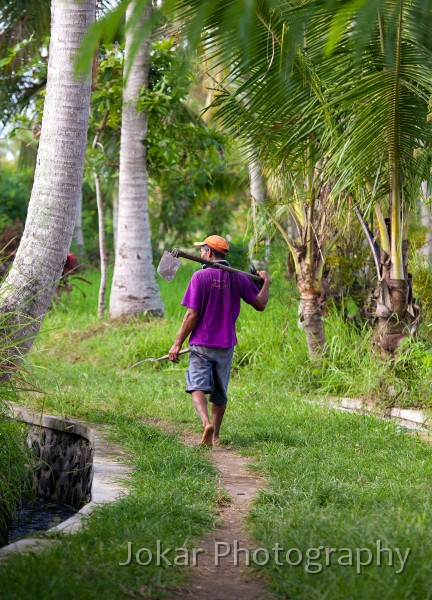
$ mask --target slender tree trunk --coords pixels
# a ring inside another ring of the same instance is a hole
[[[270,250],[270,242],[268,236],[264,236],[261,241],[257,231],[257,204],[264,204],[266,197],[265,181],[262,172],[261,166],[257,158],[253,152],[250,152],[249,159],[249,174],[253,229],[254,233],[249,242],[249,253],[253,266],[259,270],[267,270]],[[264,246],[259,247],[260,241]]]
[[[82,258],[85,254],[84,241],[83,235],[82,222],[82,191],[81,191],[77,205],[76,218],[74,233],[74,238],[76,243],[78,247],[79,254]]]
[[[114,253],[118,252],[117,251],[117,247],[118,243],[117,244],[118,234],[118,203],[119,205],[118,198],[118,190],[115,190],[113,198],[113,221]]]
[[[431,264],[432,262],[432,216],[430,206],[427,205],[425,201],[428,196],[428,189],[427,182],[422,182],[422,196],[420,200],[420,208],[421,224],[426,228],[425,235],[425,243],[422,248],[422,253]]]
[[[290,280],[295,279],[296,275],[296,266],[293,257],[292,252],[288,252],[286,262],[286,268],[285,279]],[[296,239],[299,235],[296,225],[291,215],[289,213],[287,216],[286,234],[288,239],[292,241]]]
[[[90,78],[77,78],[74,72],[74,56],[81,44],[84,34],[95,18],[95,0],[53,0],[47,86],[35,175],[24,233],[11,270],[1,289],[2,302],[0,308],[1,313],[14,313],[8,321],[16,327],[25,327],[25,335],[29,337],[16,352],[22,353],[27,351],[53,298],[67,255],[74,231],[78,202],[81,192],[90,102]],[[20,334],[15,332],[14,339]]]
[[[312,360],[318,358],[322,355],[326,342],[323,317],[325,302],[325,287],[323,284],[322,278],[317,276],[320,262],[317,255],[318,249],[314,240],[306,240],[306,244],[297,248],[297,259],[296,278],[297,288],[300,293],[299,314],[299,324],[305,331],[309,355]]]
[[[112,318],[146,312],[161,317],[164,312],[153,265],[148,208],[147,168],[144,142],[147,134],[147,116],[145,112],[137,113],[136,102],[141,90],[148,86],[149,66],[149,38],[141,46],[136,56],[125,85],[123,95],[120,159],[118,234],[113,281],[110,302],[110,314]],[[126,31],[125,64],[127,66],[132,42],[133,31],[130,27]],[[140,21],[136,22],[135,29],[143,28],[150,15],[149,6]],[[133,1],[127,9],[126,20],[130,20],[135,5]]]
[[[98,173],[94,172],[93,173],[95,184],[96,196],[98,215],[99,248],[100,254],[100,262],[101,278],[98,299],[98,317],[103,318],[105,310],[105,300],[107,280],[108,262],[108,257],[105,240],[105,229],[102,197],[100,177]]]

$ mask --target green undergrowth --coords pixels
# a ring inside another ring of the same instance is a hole
[[[329,567],[320,555],[321,572],[307,572],[304,561],[297,567],[275,564],[275,560],[261,568],[277,598],[427,598],[430,575],[431,464],[432,449],[417,437],[408,435],[398,426],[375,418],[341,413],[310,402],[332,396],[363,396],[384,404],[394,403],[427,407],[431,402],[430,350],[426,328],[422,341],[409,344],[392,371],[370,351],[373,332],[343,322],[333,311],[325,318],[328,346],[322,362],[309,361],[303,332],[296,327],[297,303],[294,287],[283,279],[283,268],[272,267],[272,299],[264,314],[244,305],[239,321],[237,346],[229,392],[230,401],[222,432],[225,443],[252,456],[256,470],[264,474],[269,484],[259,496],[247,524],[256,545],[268,550],[277,543],[284,549],[295,548],[305,556],[310,548],[376,548],[377,539],[387,548],[411,549],[406,567],[397,575],[397,567],[369,565],[358,575],[355,562],[351,567],[340,565],[335,554]],[[142,422],[146,418],[157,418],[195,430],[199,441],[200,426],[184,388],[185,356],[177,366],[166,362],[127,367],[143,358],[160,356],[168,352],[185,311],[179,303],[193,269],[184,264],[172,283],[159,280],[167,314],[161,321],[143,317],[126,321],[96,320],[97,293],[96,274],[87,275],[95,283],[63,296],[50,313],[30,359],[41,393],[28,394],[25,401],[48,412],[112,424],[115,438],[128,449],[132,462],[138,466],[133,492],[127,500],[101,510],[85,531],[62,542],[62,546],[46,555],[14,561],[0,576],[17,597],[36,580],[35,599],[46,588],[68,597],[92,598],[143,597],[161,594],[186,574],[184,568],[116,567],[129,539],[143,548],[161,538],[167,545],[190,543],[213,524],[216,495],[214,475],[204,452],[185,448]],[[90,579],[93,587],[84,589]]]
[[[185,568],[172,564],[177,555],[175,548],[191,548],[194,540],[213,526],[217,501],[214,471],[202,450],[187,448],[171,435],[164,434],[154,427],[120,416],[108,408],[103,417],[111,425],[115,439],[120,441],[131,457],[134,465],[130,496],[99,509],[92,515],[83,531],[55,542],[44,552],[16,558],[0,569],[0,583],[3,598],[12,599],[96,599],[149,598],[164,597],[166,588],[180,584],[186,576]],[[145,567],[134,559],[130,565],[118,565],[127,561],[129,543],[133,556],[144,547],[139,556],[141,562],[147,562],[151,551],[155,560]],[[161,553],[170,548],[159,567],[156,562],[158,540],[162,540]]]
[[[10,417],[9,402],[17,399],[17,388],[25,386],[23,379],[23,371],[19,370],[14,379],[7,379],[7,369],[3,369],[7,359],[9,364],[14,362],[15,357],[11,351],[13,345],[10,341],[7,329],[8,314],[0,316],[0,366],[0,384],[1,388],[0,397],[0,547],[7,542],[7,531],[9,522],[14,510],[19,506],[23,494],[27,489],[29,484],[32,465],[31,454],[27,449],[25,443],[25,428]],[[20,326],[16,326],[17,333]]]
[[[25,438],[22,426],[8,417],[5,410],[0,410],[0,545],[6,543],[6,532],[8,522],[13,512],[19,504],[23,493],[29,481],[29,466],[30,458],[28,453],[25,449]]]

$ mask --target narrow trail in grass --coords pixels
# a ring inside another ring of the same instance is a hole
[[[220,505],[218,512],[218,522],[216,528],[203,539],[197,541],[196,546],[205,550],[198,555],[197,566],[191,566],[190,578],[186,585],[172,594],[170,600],[188,600],[193,597],[209,600],[268,600],[270,595],[256,578],[245,572],[245,552],[238,551],[236,556],[235,548],[247,548],[252,555],[253,545],[248,538],[244,530],[243,521],[257,492],[266,485],[262,478],[250,472],[247,468],[249,460],[225,447],[218,446],[209,451],[209,457],[219,474],[219,488],[229,493],[231,501]],[[193,447],[199,443],[199,435],[186,430],[180,432],[184,443]],[[159,419],[145,419],[171,433],[180,433],[177,428]],[[215,553],[219,552],[220,557],[217,561]],[[230,548],[230,553],[226,556],[221,556],[227,553]]]

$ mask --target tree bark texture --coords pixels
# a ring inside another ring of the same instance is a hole
[[[297,288],[300,292],[299,321],[300,326],[305,330],[309,356],[311,359],[318,358],[322,355],[326,340],[323,319],[323,315],[325,303],[323,296],[320,282],[317,280],[313,280],[307,275],[303,278],[301,273],[297,278]]]
[[[422,197],[420,201],[420,210],[421,222],[425,229],[425,243],[422,248],[422,253],[431,264],[432,262],[432,214],[430,206],[425,201],[428,197],[428,189],[427,182],[422,182]]]
[[[82,191],[77,204],[76,219],[73,237],[78,247],[80,257],[83,257],[85,254],[84,241],[82,223]]]
[[[113,223],[113,229],[114,253],[116,253],[117,249],[117,240],[118,234],[117,236],[118,228],[118,190],[115,190],[113,198],[113,211],[112,215]]]
[[[254,232],[249,242],[249,252],[253,266],[258,270],[267,270],[270,250],[270,242],[268,236],[264,236],[260,241],[257,231],[257,216],[256,205],[265,203],[266,195],[265,181],[262,172],[261,166],[255,154],[251,151],[249,155],[249,175],[253,228]],[[261,241],[263,247],[258,247]]]
[[[11,325],[23,327],[28,338],[20,347],[21,354],[28,349],[53,298],[58,281],[61,275],[73,234],[81,191],[86,143],[90,101],[90,77],[76,77],[74,71],[74,56],[81,44],[84,34],[95,18],[95,0],[52,0],[51,34],[46,94],[35,175],[24,233],[11,270],[0,291],[2,299],[0,307],[0,313],[13,313],[7,321]]]
[[[148,193],[146,155],[144,143],[147,135],[147,116],[145,112],[137,113],[136,106],[141,89],[147,88],[150,62],[149,49],[150,42],[148,38],[141,46],[135,58],[124,86],[123,97],[120,155],[118,223],[115,263],[109,310],[111,318],[147,313],[162,317],[164,311],[153,264],[148,208]],[[126,31],[125,64],[127,66],[132,41],[133,31],[130,27]],[[135,24],[135,28],[143,28],[151,13],[149,6],[140,21]],[[127,9],[126,20],[130,20],[135,5],[133,1]]]
[[[98,219],[99,246],[100,256],[100,262],[101,278],[98,297],[98,317],[103,318],[105,310],[105,300],[107,280],[108,264],[108,255],[105,240],[105,227],[102,196],[100,177],[98,173],[93,172],[93,176],[95,184],[96,198],[97,203]]]
[[[374,298],[376,302],[376,309],[375,313],[378,320],[377,331],[375,341],[381,352],[382,358],[392,358],[404,340],[417,332],[421,313],[420,307],[413,296],[412,278],[408,271],[408,243],[405,239],[402,245],[404,279],[392,279],[391,274],[391,258],[382,249],[380,254],[381,272],[381,279],[374,290]]]

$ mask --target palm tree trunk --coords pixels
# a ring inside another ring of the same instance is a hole
[[[141,90],[148,85],[150,59],[149,54],[149,38],[141,45],[136,55],[124,88],[123,97],[120,158],[119,189],[119,206],[117,240],[113,281],[110,302],[110,316],[113,318],[146,312],[161,317],[164,311],[157,283],[153,264],[149,221],[146,155],[144,143],[147,133],[147,116],[145,112],[137,113],[136,102]],[[126,28],[125,65],[128,65],[134,31],[144,28],[152,10],[148,7],[140,19],[136,21],[134,27]],[[130,21],[136,3],[132,2],[128,7],[126,14],[126,22]]]
[[[21,333],[16,333],[14,337],[26,335],[27,339],[16,352],[21,354],[27,351],[53,298],[67,255],[72,238],[76,219],[77,207],[81,192],[90,102],[90,77],[77,77],[74,71],[74,57],[82,42],[84,34],[95,18],[95,0],[53,0],[47,86],[35,175],[24,233],[11,270],[0,291],[2,299],[0,313],[10,313],[9,325],[19,326]]]
[[[298,279],[297,286],[301,296],[301,314],[302,326],[305,330],[309,355],[311,359],[317,358],[321,356],[326,342],[323,319],[323,301],[320,290],[317,290],[317,282],[305,282]]]
[[[314,359],[318,358],[322,355],[326,341],[324,327],[323,317],[324,303],[322,282],[312,275],[304,258],[298,257],[299,261],[299,270],[297,273],[297,288],[300,293],[299,320],[299,324],[306,333],[306,340],[310,358]]]
[[[391,258],[381,249],[381,279],[378,283],[374,292],[374,296],[377,305],[375,314],[378,319],[377,333],[374,339],[384,359],[393,357],[404,340],[409,337],[416,334],[420,318],[420,308],[413,295],[412,278],[408,271],[408,241],[404,239],[402,243],[401,262],[404,279],[395,279],[391,277]]]

